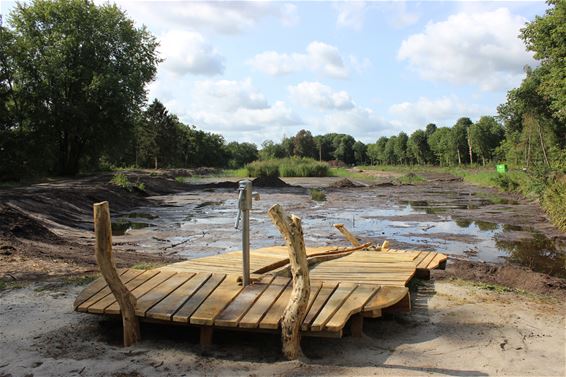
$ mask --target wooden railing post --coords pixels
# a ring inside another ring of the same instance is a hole
[[[135,314],[135,309],[136,299],[126,287],[120,279],[113,260],[112,253],[112,239],[111,222],[109,206],[107,201],[94,204],[94,226],[96,242],[95,251],[96,260],[100,268],[102,275],[113,293],[120,307],[123,324],[123,336],[124,346],[129,346],[141,340],[139,321]]]
[[[281,324],[282,330],[282,350],[285,357],[290,360],[297,359],[302,356],[300,343],[301,337],[301,326],[305,317],[310,293],[310,283],[307,259],[302,227],[300,218],[294,215],[288,216],[280,205],[276,204],[269,209],[268,213],[272,220],[283,236],[287,244],[290,262],[293,287],[290,299],[284,311]]]

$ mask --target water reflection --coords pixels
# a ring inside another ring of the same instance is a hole
[[[509,254],[509,260],[513,262],[527,267],[535,271],[545,273],[559,277],[566,278],[566,258],[565,254],[557,249],[554,241],[540,233],[533,233],[531,238],[510,241],[506,240],[497,240],[496,245],[500,248],[506,250]]]

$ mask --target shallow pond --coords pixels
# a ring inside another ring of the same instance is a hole
[[[529,226],[468,219],[462,215],[462,211],[486,207],[491,211],[506,211],[505,206],[515,206],[516,202],[495,198],[488,199],[467,192],[463,193],[436,194],[436,200],[421,200],[413,201],[401,200],[371,189],[330,191],[325,202],[313,202],[305,190],[287,190],[265,189],[261,192],[262,200],[255,202],[251,222],[251,238],[252,248],[282,244],[281,237],[266,215],[267,209],[274,203],[281,203],[287,211],[296,214],[302,218],[307,245],[347,245],[346,241],[332,226],[336,223],[342,223],[359,238],[379,243],[386,239],[391,242],[392,247],[439,251],[460,257],[498,263],[509,261],[524,265],[538,271],[566,277],[563,245],[552,240]],[[146,252],[158,251],[188,257],[197,257],[241,249],[241,232],[233,228],[237,212],[236,193],[230,190],[216,190],[204,192],[192,192],[160,198],[164,204],[156,207],[140,208],[116,218],[114,223],[122,224],[116,234],[124,234]],[[453,210],[458,210],[458,216],[453,215]]]

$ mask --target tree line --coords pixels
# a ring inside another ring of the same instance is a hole
[[[90,0],[35,0],[30,3],[18,3],[8,18],[6,26],[0,26],[0,179],[5,180],[34,175],[74,175],[81,171],[127,166],[152,167],[182,167],[211,166],[236,168],[254,160],[297,156],[352,164],[423,164],[447,166],[472,163],[485,164],[495,161],[508,161],[518,165],[566,169],[566,35],[566,1],[549,0],[546,13],[527,24],[521,32],[521,37],[540,63],[536,68],[526,68],[526,77],[518,88],[509,91],[506,102],[498,107],[498,116],[484,116],[475,122],[464,116],[450,127],[440,127],[431,123],[409,135],[404,132],[366,144],[347,134],[332,133],[313,136],[309,130],[300,130],[296,135],[284,138],[278,143],[267,139],[259,149],[252,143],[226,142],[221,135],[198,130],[195,126],[184,124],[157,99],[147,105],[146,85],[154,79],[160,60],[156,51],[158,43],[145,27],[137,28],[121,9],[111,4],[96,5]]]

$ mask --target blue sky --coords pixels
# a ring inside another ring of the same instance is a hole
[[[528,21],[545,12],[546,4],[542,1],[464,1],[286,2],[116,1],[138,25],[145,24],[161,41],[160,53],[165,60],[159,68],[157,80],[148,86],[150,100],[156,97],[185,122],[204,130],[222,133],[228,141],[249,141],[258,144],[267,139],[279,141],[283,135],[291,136],[304,127],[316,134],[331,132],[348,133],[367,143],[403,131],[409,133],[432,122],[440,126],[451,126],[461,115],[476,120],[482,115],[495,115],[497,106],[505,100],[506,92],[521,83],[524,65],[536,64],[518,36],[519,30]],[[2,1],[0,10],[5,15],[15,3]]]

